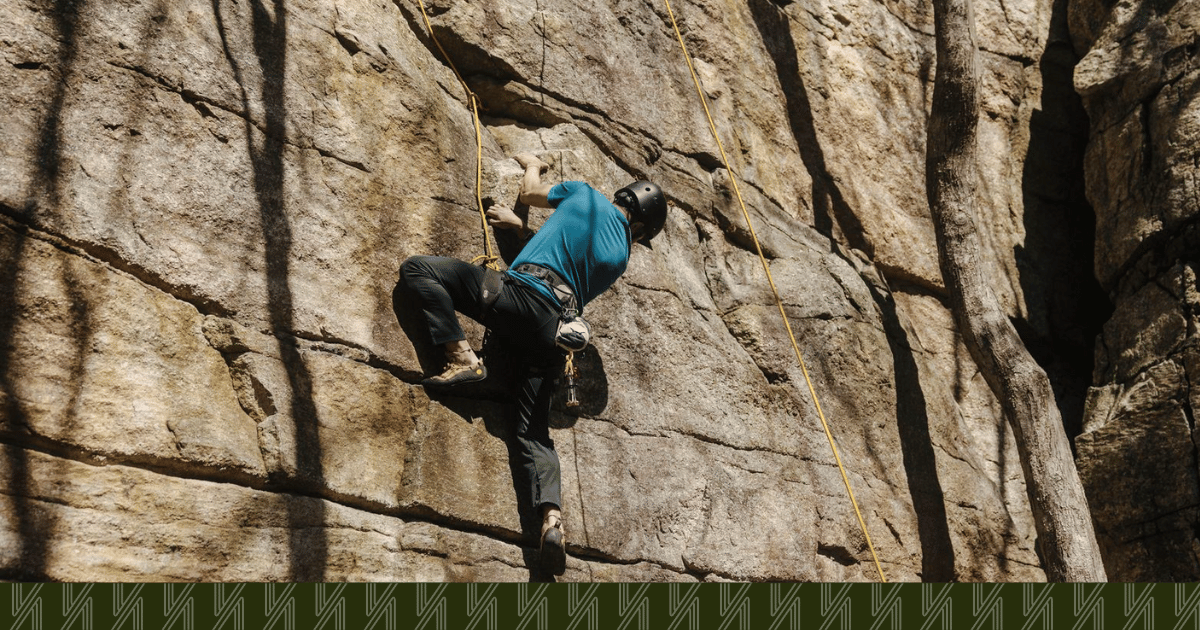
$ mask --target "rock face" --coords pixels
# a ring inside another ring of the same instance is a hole
[[[1110,578],[1143,581],[1186,581],[1200,576],[1200,508],[1195,421],[1200,405],[1200,284],[1196,281],[1200,262],[1200,198],[1197,194],[1200,130],[1200,59],[1197,55],[1200,7],[1196,2],[1110,4],[1072,0],[1071,29],[1076,48],[1083,55],[1074,79],[1089,113],[1092,129],[1086,157],[1087,191],[1097,214],[1096,274],[1116,307],[1096,345],[1095,386],[1089,393],[1083,433],[1077,441],[1079,461],[1096,518]]]
[[[476,130],[464,89],[428,34],[418,4],[407,0],[216,0],[205,2],[11,0],[0,7],[0,578],[68,580],[532,580],[536,544],[507,462],[512,428],[500,355],[486,384],[446,397],[416,384],[435,365],[418,314],[396,285],[402,260],[423,252],[469,259],[486,250],[475,198]],[[931,16],[924,2],[691,2],[674,7],[732,165],[722,165],[663,3],[433,0],[427,6],[438,41],[482,103],[483,201],[514,204],[520,170],[510,155],[531,151],[551,164],[550,180],[583,180],[609,193],[639,176],[661,182],[673,207],[654,249],[636,249],[626,274],[587,314],[599,338],[580,358],[582,407],[557,406],[551,431],[562,459],[569,580],[872,580],[879,579],[730,185],[737,177],[883,568],[890,580],[1043,580],[1019,461],[1009,430],[959,338],[945,302],[923,183],[924,126],[934,71]],[[982,228],[1001,300],[1057,383],[1066,417],[1078,423],[1106,301],[1092,277],[1092,221],[1082,185],[1082,148],[1089,134],[1070,77],[1078,50],[1091,74],[1075,74],[1091,116],[1087,192],[1097,212],[1095,271],[1117,308],[1104,333],[1080,459],[1093,492],[1162,477],[1174,488],[1148,506],[1140,485],[1122,503],[1094,494],[1116,577],[1143,578],[1148,554],[1190,548],[1198,477],[1191,435],[1197,373],[1194,260],[1161,257],[1194,242],[1194,144],[1176,136],[1193,124],[1195,31],[1176,29],[1175,13],[1108,21],[1100,3],[1074,22],[1076,50],[1069,45],[1065,3],[980,0]],[[1146,38],[1137,59],[1121,57],[1125,24],[1158,23],[1166,35]],[[1141,451],[1171,445],[1152,470],[1128,455],[1130,437]],[[1192,559],[1170,577],[1195,577]]]

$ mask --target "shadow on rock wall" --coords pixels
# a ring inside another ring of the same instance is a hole
[[[47,536],[45,532],[53,529],[52,523],[41,522],[35,503],[29,499],[32,495],[31,481],[25,449],[18,445],[3,444],[3,454],[7,467],[3,479],[5,483],[4,492],[13,503],[11,513],[15,515],[19,549],[12,566],[3,567],[3,576],[8,578],[33,580],[44,579]],[[12,303],[0,309],[0,382],[0,394],[4,402],[2,421],[6,425],[4,434],[14,435],[28,424],[10,372],[14,349],[14,328],[17,310]],[[0,265],[0,293],[8,300],[14,299],[18,289],[20,260],[26,236],[19,232],[4,245]]]
[[[924,581],[945,582],[955,579],[955,556],[944,503],[945,498],[938,475],[925,398],[912,348],[890,292],[871,285],[871,291],[879,310],[893,360],[896,392],[896,416],[906,476],[916,517],[921,549],[921,576]],[[757,28],[774,63],[786,102],[787,115],[801,158],[811,177],[815,225],[819,232],[834,241],[841,237],[852,247],[871,254],[872,247],[860,222],[829,173],[823,150],[818,139],[811,105],[799,65],[800,59],[787,16],[780,7],[768,0],[752,0],[749,5]]]
[[[1093,274],[1095,217],[1084,191],[1083,160],[1088,128],[1087,115],[1071,81],[1077,60],[1069,43],[1066,19],[1067,0],[1054,1],[1047,46],[1038,63],[1042,85],[1040,107],[1033,112],[1029,124],[1029,143],[1022,173],[1025,241],[1013,249],[1029,314],[1014,321],[1028,349],[1050,377],[1067,433],[1072,441],[1081,432],[1084,402],[1091,379],[1095,339],[1113,310]]]
[[[284,93],[287,62],[288,14],[282,0],[251,0],[253,48],[262,78],[261,92],[266,125],[258,136],[250,119],[251,105],[245,75],[230,47],[221,0],[212,0],[223,49],[241,92],[247,150],[252,162],[252,180],[263,232],[271,330],[277,335],[290,335],[293,328],[294,308],[290,269],[294,236],[284,202],[284,153],[287,136],[287,106]],[[312,377],[297,347],[287,342],[279,345],[292,394],[291,406],[295,429],[297,482],[316,491],[324,486],[320,421],[312,395]],[[323,502],[303,500],[288,500],[290,581],[324,581],[327,558]]]
[[[787,17],[779,6],[769,0],[750,0],[749,6],[756,26],[776,68],[777,76],[785,98],[787,115],[802,161],[812,180],[812,198],[815,226],[819,232],[833,240],[840,233],[852,247],[871,254],[874,250],[866,238],[863,226],[829,173],[823,150],[817,135],[812,108],[805,83],[800,71],[800,58]]]
[[[896,392],[896,418],[909,490],[916,517],[922,557],[921,580],[933,582],[949,582],[955,580],[955,556],[944,502],[945,498],[937,469],[937,461],[929,428],[928,411],[913,350],[893,298],[872,284],[868,284],[879,310],[893,360]]]
[[[23,208],[3,208],[6,213],[33,215],[40,205],[57,207],[61,200],[61,177],[63,165],[63,115],[79,47],[79,20],[85,4],[82,0],[56,0],[52,9],[58,41],[56,79],[36,144],[37,167]],[[16,371],[18,301],[22,283],[21,272],[28,236],[24,226],[0,226],[8,236],[0,246],[0,293],[7,303],[0,310],[0,396],[4,397],[1,421],[6,426],[3,432],[12,438],[28,438],[28,423],[22,399],[12,372]],[[38,507],[37,491],[31,474],[26,450],[19,444],[3,444],[4,459],[7,463],[5,492],[14,504],[11,513],[15,515],[19,547],[14,566],[0,568],[3,573],[19,579],[45,580],[49,534],[56,529],[52,514]],[[87,314],[88,306],[80,291],[71,291],[69,328],[79,333],[73,341],[74,348],[73,363],[65,369],[73,378],[68,380],[71,400],[78,398],[82,384],[82,360],[88,343]],[[64,281],[71,286],[73,278],[65,276]]]

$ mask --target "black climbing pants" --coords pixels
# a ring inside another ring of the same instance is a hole
[[[502,345],[520,372],[514,394],[517,414],[515,461],[514,469],[522,471],[528,484],[533,507],[539,508],[546,503],[562,508],[560,463],[549,433],[549,417],[552,395],[564,362],[564,354],[554,342],[560,314],[558,308],[536,290],[506,277],[503,290],[489,313],[484,314],[481,296],[485,271],[482,267],[452,258],[425,256],[408,258],[401,266],[401,278],[422,308],[429,326],[433,343],[440,344],[466,339],[456,317],[456,310],[486,326]]]

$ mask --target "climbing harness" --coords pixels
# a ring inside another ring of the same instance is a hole
[[[573,290],[568,282],[552,269],[531,263],[522,263],[514,267],[512,271],[529,275],[543,282],[552,292],[563,308],[564,312],[577,315],[580,311],[579,305]]]
[[[578,407],[579,403],[576,390],[575,380],[578,376],[578,370],[574,362],[575,353],[584,350],[590,342],[591,334],[590,326],[581,316],[578,300],[570,286],[564,279],[551,269],[530,263],[523,263],[514,267],[513,271],[527,274],[541,281],[550,288],[562,306],[555,338],[556,345],[567,353],[564,371],[567,388],[566,407]]]
[[[669,0],[664,0],[672,25],[693,80],[711,130],[730,178],[737,198],[774,296],[786,330],[790,339],[826,436],[828,440],[865,539],[882,582],[887,581],[851,487],[849,480],[827,421],[823,413],[797,341],[786,314],[782,299],[773,279],[770,268],[756,234],[749,214],[739,188],[737,180],[722,144],[697,75],[678,25]]]
[[[477,151],[475,193],[478,209],[480,214],[485,248],[485,254],[472,259],[472,264],[481,264],[493,270],[500,270],[499,259],[494,253],[488,231],[487,218],[482,199],[482,168],[483,160],[482,137],[479,109],[480,105],[478,96],[472,91],[440,43],[435,34],[424,4],[422,0],[417,0],[430,37],[463,87],[472,110],[476,139]]]

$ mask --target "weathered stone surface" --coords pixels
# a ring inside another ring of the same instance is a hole
[[[1077,439],[1080,468],[1097,523],[1107,565],[1118,579],[1146,581],[1181,580],[1200,571],[1200,561],[1195,554],[1193,525],[1200,514],[1200,486],[1192,427],[1186,414],[1188,387],[1183,366],[1169,362],[1158,364],[1139,376],[1131,386],[1114,385],[1093,389],[1085,433]]]
[[[0,576],[90,580],[529,580],[533,538],[507,463],[512,419],[500,356],[483,387],[433,398],[414,383],[437,360],[407,297],[395,290],[399,262],[418,252],[469,258],[485,252],[475,197],[475,127],[462,86],[430,40],[414,3],[379,0],[184,3],[19,0],[0,5],[0,244],[0,397],[6,458]],[[584,179],[607,193],[643,175],[663,182],[674,208],[653,250],[636,248],[624,279],[587,309],[598,340],[580,359],[582,408],[568,413],[559,401],[551,429],[562,461],[570,580],[873,580],[878,578],[732,188],[735,176],[874,543],[890,580],[1041,580],[1020,465],[995,403],[959,341],[945,305],[923,187],[924,128],[932,74],[932,15],[918,2],[733,3],[711,0],[682,5],[676,13],[733,166],[721,165],[663,5],[436,1],[429,4],[436,34],[482,103],[483,203],[514,204],[520,170],[510,155],[530,150],[551,164],[548,180]],[[1078,176],[1065,147],[1077,137],[1072,109],[1055,106],[1073,57],[1061,51],[1060,4],[979,1],[984,92],[981,225],[1005,309],[1042,340],[1072,329],[1073,311],[1060,290],[1079,283],[1063,184]],[[1112,330],[1111,356],[1136,371],[1177,340],[1164,325],[1158,341],[1123,347],[1126,332]],[[1186,278],[1166,293],[1186,302]],[[1072,344],[1090,347],[1090,333],[1076,332]]]
[[[1087,190],[1097,215],[1096,274],[1110,294],[1116,308],[1096,344],[1094,383],[1084,420],[1084,434],[1077,439],[1079,463],[1101,534],[1110,579],[1157,581],[1194,580],[1200,569],[1195,531],[1200,515],[1200,481],[1197,477],[1195,360],[1197,344],[1197,218],[1200,214],[1196,191],[1200,104],[1196,41],[1200,23],[1200,5],[1190,1],[1162,4],[1146,2],[1109,3],[1071,0],[1071,30],[1076,49],[1083,54],[1074,79],[1087,107],[1092,130],[1085,163]]]
[[[1200,7],[1193,2],[1178,2],[1159,10],[1150,3],[1128,3],[1106,9],[1095,3],[1076,0],[1073,4],[1073,25],[1078,44],[1086,44],[1086,53],[1076,70],[1075,83],[1088,108],[1094,134],[1088,149],[1088,191],[1097,212],[1096,274],[1110,289],[1120,278],[1119,274],[1148,249],[1170,239],[1187,222],[1200,214],[1195,188],[1196,134],[1200,132],[1196,93],[1200,75],[1195,66],[1195,38],[1200,25]]]
[[[714,445],[697,445],[688,437],[655,438],[632,436],[605,422],[581,422],[574,431],[573,449],[578,467],[580,498],[576,531],[582,545],[593,547],[621,561],[643,558],[677,571],[693,570],[743,580],[756,576],[779,580],[817,580],[810,559],[816,552],[814,499],[805,464],[784,455],[739,451]],[[619,488],[606,481],[614,478],[627,479]]]
[[[889,334],[896,374],[896,417],[912,503],[916,511],[922,543],[924,573],[941,580],[952,574],[966,580],[1044,580],[1035,551],[1033,524],[1021,516],[1029,510],[1023,474],[1011,429],[1004,423],[998,405],[957,334],[953,319],[940,301],[929,297],[896,293],[894,306],[881,300],[881,312]],[[1002,548],[1000,563],[1003,569],[985,560]],[[958,502],[941,504],[938,495],[962,497]],[[936,542],[947,539],[954,542],[942,551]],[[934,385],[952,383],[952,388]]]
[[[6,447],[4,465],[0,466],[0,505],[0,564],[11,574],[71,581],[276,581],[308,579],[339,581],[520,581],[528,579],[525,558],[531,550],[488,537],[356,509],[320,499],[259,491],[235,485],[194,480],[120,466],[99,467]],[[618,565],[571,560],[564,579],[575,581],[695,581],[691,576],[646,564]]]
[[[16,266],[5,272],[15,279],[4,298],[7,324],[0,352],[3,357],[0,430],[10,438],[48,440],[76,447],[99,459],[136,460],[155,463],[174,462],[258,477],[265,472],[253,421],[239,408],[220,355],[208,346],[201,331],[202,317],[189,305],[74,251],[64,250],[27,232],[0,222],[0,252]]]
[[[1119,302],[1113,316],[1105,325],[1097,365],[1096,381],[1128,383],[1150,366],[1175,353],[1189,337],[1188,319],[1181,293],[1184,286],[1185,268],[1179,266],[1162,275],[1158,281],[1144,285],[1134,294]]]
[[[470,117],[438,86],[454,78],[429,56],[391,3],[350,3],[342,13],[329,4],[291,5],[277,16],[231,2],[169,7],[84,3],[76,19],[34,2],[11,7],[7,30],[14,34],[0,83],[15,88],[1,123],[6,130],[0,203],[107,259],[117,258],[144,278],[166,285],[212,311],[230,313],[244,323],[270,322],[273,327],[369,348],[397,363],[412,359],[389,308],[395,268],[407,254],[458,247],[452,234],[472,227],[469,181],[442,167],[441,155],[465,165],[474,157]],[[369,17],[377,25],[365,50],[352,56],[336,33],[344,20],[361,27]],[[429,117],[440,119],[437,136],[424,133]],[[412,161],[411,155],[440,156],[430,160]],[[26,158],[43,147],[42,160]],[[397,84],[413,86],[404,92],[389,88]]]
[[[209,338],[226,356],[244,409],[259,421],[259,432],[268,474],[283,481],[384,510],[409,509],[428,510],[471,525],[520,531],[504,442],[510,435],[507,407],[450,399],[433,403],[420,388],[402,382],[388,372],[314,347],[303,348],[248,330],[228,320],[210,317],[205,323]]]

